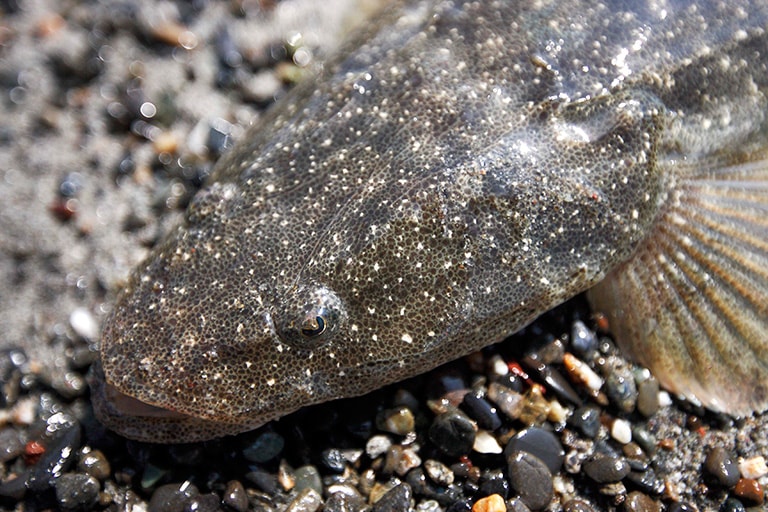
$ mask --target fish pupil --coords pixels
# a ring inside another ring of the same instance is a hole
[[[326,328],[326,324],[325,319],[321,316],[316,316],[312,319],[308,319],[304,324],[301,329],[301,334],[306,337],[310,338],[322,335]]]

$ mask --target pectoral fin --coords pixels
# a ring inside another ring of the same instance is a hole
[[[653,232],[644,240],[631,260],[617,268],[588,294],[593,306],[607,314],[619,345],[652,371],[668,390],[698,401],[711,409],[737,415],[768,409],[768,159],[726,166],[710,165],[681,178],[669,199],[669,206],[659,219]]]

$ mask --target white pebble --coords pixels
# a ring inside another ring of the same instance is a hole
[[[616,441],[620,443],[625,444],[629,443],[632,439],[631,425],[628,421],[621,419],[615,419],[611,426],[611,435]]]
[[[660,391],[658,397],[659,397],[659,401],[660,407],[667,407],[671,405],[672,405],[672,399],[668,392],[664,391]]]
[[[503,450],[496,439],[488,432],[484,430],[479,430],[476,436],[473,448],[477,453],[492,454],[499,454],[503,452]]]
[[[372,459],[374,459],[385,453],[392,445],[391,440],[387,436],[381,435],[377,435],[370,438],[366,444],[366,454]]]
[[[81,307],[73,310],[69,317],[69,322],[73,330],[80,336],[89,340],[94,340],[98,339],[100,329],[97,321],[88,309]]]
[[[758,479],[767,474],[768,474],[768,467],[763,456],[756,456],[746,459],[740,460],[738,465],[741,474],[744,478],[753,479]]]

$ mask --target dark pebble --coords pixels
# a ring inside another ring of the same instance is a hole
[[[564,451],[562,445],[558,439],[553,433],[538,427],[530,427],[519,432],[510,440],[505,448],[505,456],[508,457],[515,452],[526,452],[533,455],[545,463],[551,473],[556,473],[561,469],[564,458]]]
[[[532,374],[536,375],[539,380],[543,381],[554,394],[563,401],[578,406],[582,403],[580,398],[574,389],[561,373],[551,366],[547,364],[539,363],[525,359],[523,361]]]
[[[587,460],[583,466],[583,470],[587,476],[597,483],[604,483],[619,482],[630,473],[630,468],[626,461],[621,458],[600,454],[596,454]]]
[[[337,448],[332,448],[323,451],[321,455],[321,462],[324,467],[333,473],[342,474],[346,467],[346,461],[341,451]]]
[[[213,493],[204,494],[192,497],[187,501],[184,512],[222,512],[221,501],[217,495]]]
[[[593,405],[587,405],[577,409],[572,416],[568,418],[568,423],[578,430],[586,437],[593,439],[597,436],[601,425],[600,420],[600,409]]]
[[[632,430],[632,437],[643,450],[649,456],[654,454],[656,450],[657,440],[648,430],[640,426],[635,426]]]
[[[518,393],[522,393],[526,387],[522,378],[514,373],[511,372],[503,376],[498,377],[495,381],[499,384],[504,386]]]
[[[13,428],[5,428],[0,431],[0,463],[4,463],[16,458],[24,452],[24,443],[22,440],[20,432]]]
[[[65,473],[55,480],[55,485],[56,499],[61,508],[67,510],[90,508],[98,502],[100,489],[99,481],[87,474],[83,473]]]
[[[732,498],[727,498],[719,508],[719,512],[746,512],[746,508],[738,499]]]
[[[645,471],[648,467],[648,460],[645,454],[640,447],[634,441],[622,446],[622,451],[625,456],[627,461],[633,471]]]
[[[232,480],[227,483],[222,500],[225,505],[237,512],[244,512],[248,509],[249,501],[245,490],[241,482],[236,480]]]
[[[283,450],[285,442],[283,437],[275,432],[267,431],[258,436],[250,445],[242,451],[243,456],[251,462],[262,463],[269,461],[277,457]]]
[[[507,456],[509,478],[511,486],[525,504],[532,510],[540,510],[546,507],[551,501],[554,494],[551,471],[543,461],[530,453],[523,451],[517,451]]]
[[[510,485],[502,470],[499,469],[495,470],[489,470],[484,472],[481,477],[479,489],[480,496],[489,496],[495,494],[501,495],[505,499],[509,498]]]
[[[155,490],[148,504],[148,512],[183,512],[191,498],[198,496],[199,492],[196,487],[188,482],[163,485]]]
[[[667,512],[698,512],[698,509],[694,506],[686,502],[674,502],[667,508]]]
[[[245,474],[245,479],[254,484],[256,488],[269,495],[276,495],[279,491],[277,477],[272,473],[259,469],[255,469]]]
[[[707,455],[704,462],[704,469],[708,475],[712,476],[720,485],[726,488],[730,488],[734,486],[738,483],[740,476],[740,472],[737,464],[732,454],[727,450],[719,446],[711,449]]]
[[[457,456],[466,455],[471,452],[475,440],[476,432],[476,428],[473,422],[464,414],[457,410],[453,410],[439,415],[435,417],[429,429],[428,434],[429,439],[442,451],[449,456]]]
[[[582,500],[578,499],[571,499],[563,505],[563,512],[595,512],[595,509],[588,503]]]
[[[626,477],[626,481],[639,490],[647,494],[660,495],[664,492],[665,488],[664,482],[656,477],[655,472],[650,468],[643,472],[631,471]]]
[[[661,504],[643,493],[637,491],[633,491],[628,494],[627,498],[623,504],[623,510],[626,512],[662,512]]]
[[[498,429],[503,424],[495,407],[490,404],[484,397],[482,393],[478,392],[470,392],[465,395],[462,402],[462,409],[472,418],[476,421],[481,428],[491,431]]]
[[[530,512],[531,509],[519,498],[515,497],[507,501],[507,512]]]
[[[461,500],[453,503],[446,509],[446,512],[470,512],[472,509],[472,503],[466,500]]]
[[[98,480],[105,480],[111,473],[111,468],[109,462],[103,453],[99,450],[91,450],[85,451],[85,449],[80,452],[80,459],[78,463],[78,468],[79,470],[92,476]]]
[[[573,322],[571,330],[571,341],[570,345],[572,350],[579,356],[586,359],[590,358],[591,354],[596,350],[598,345],[597,338],[593,332],[581,321],[578,320]]]
[[[48,420],[48,429],[54,431],[54,437],[48,444],[44,453],[31,472],[27,484],[28,489],[34,492],[42,492],[48,490],[59,476],[68,470],[75,460],[81,439],[81,431],[79,422],[72,417],[62,413],[56,413]]]
[[[334,492],[326,501],[323,510],[325,512],[362,512],[368,508],[363,498],[358,494],[350,494],[342,492]]]
[[[612,369],[606,377],[604,388],[608,397],[613,404],[617,406],[620,411],[627,413],[634,411],[637,400],[637,390],[633,374],[627,367],[619,366]]]
[[[410,486],[405,483],[401,483],[388,491],[373,505],[372,512],[398,512],[410,510],[411,507],[412,493]]]
[[[764,490],[762,486],[758,481],[753,479],[741,478],[734,487],[733,492],[743,502],[750,506],[761,505],[764,500]]]

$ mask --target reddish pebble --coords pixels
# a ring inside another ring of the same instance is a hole
[[[45,452],[45,447],[40,443],[36,441],[29,441],[25,446],[24,457],[25,463],[29,466],[35,465],[41,457]]]
[[[759,505],[763,503],[764,499],[764,490],[757,480],[742,478],[738,482],[734,488],[734,494],[750,505]]]

